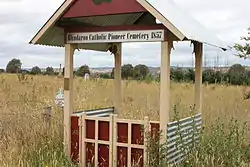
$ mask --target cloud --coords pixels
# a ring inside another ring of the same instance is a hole
[[[15,57],[21,59],[24,67],[31,67],[37,65],[41,67],[53,66],[58,68],[60,64],[64,64],[64,49],[62,48],[29,45],[28,43],[40,28],[61,4],[64,0],[41,0],[37,1],[31,0],[0,0],[0,67],[5,68],[8,61]],[[184,0],[175,0],[174,2],[181,6],[183,8],[225,42],[232,44],[239,41],[240,36],[246,35],[246,30],[250,22],[250,11],[248,8],[250,4],[250,1],[246,0],[219,0],[221,1],[209,0],[200,1],[194,0],[189,0],[188,3]],[[134,65],[139,64],[144,64],[152,66],[159,66],[161,54],[160,51],[160,43],[127,43],[123,45],[123,56],[122,60],[124,64],[129,63]],[[92,67],[105,66],[113,66],[114,62],[113,56],[108,53],[97,52],[93,51],[85,51],[76,51],[74,65],[79,66],[83,64],[86,64]],[[238,62],[246,65],[250,65],[250,61],[237,58],[230,51],[226,52],[219,51],[213,47],[205,46],[204,49],[204,57],[206,57],[206,65],[213,65],[218,56],[220,61],[216,64],[226,64],[230,65]],[[171,59],[171,65],[190,66],[193,64],[192,45],[190,48],[190,43],[185,42],[183,43],[174,43],[175,48],[172,52]]]

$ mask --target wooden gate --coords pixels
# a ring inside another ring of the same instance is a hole
[[[109,107],[107,108],[101,108],[97,109],[89,110],[78,111],[74,113],[71,117],[71,157],[72,161],[78,163],[79,161],[79,134],[80,128],[79,123],[79,119],[85,112],[86,116],[104,117],[108,117],[112,114],[114,113],[114,107]]]
[[[146,116],[143,121],[137,120],[118,119],[116,115],[111,114],[109,117],[95,117],[83,115],[79,118],[79,125],[80,129],[79,138],[79,154],[80,164],[85,167],[89,166],[114,167],[112,166],[123,167],[139,166],[140,167],[147,166],[147,162],[148,156],[146,149],[147,145],[147,139],[146,135],[150,134],[153,135],[157,135],[159,130],[159,122],[150,122]]]
[[[111,166],[123,167],[138,166],[140,167],[151,166],[151,161],[148,165],[148,161],[153,160],[149,158],[158,159],[159,151],[158,143],[160,138],[159,125],[159,121],[149,121],[147,117],[143,120],[136,120],[118,119],[117,116],[112,114],[112,111],[107,117],[91,116],[85,112],[81,115],[72,117],[72,128],[71,132],[72,144],[71,142],[72,160],[80,164],[85,167],[90,166],[110,167]],[[190,146],[193,147],[198,140],[202,122],[201,121],[201,114],[196,114],[196,115],[172,122],[168,123],[167,134],[167,144],[166,157],[167,163],[172,165],[181,163],[186,157],[186,152]]]

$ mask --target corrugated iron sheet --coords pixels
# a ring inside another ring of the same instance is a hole
[[[171,0],[143,0],[145,1],[155,8],[159,13],[161,13],[164,18],[170,22],[181,32],[185,35],[188,40],[192,40],[196,41],[210,45],[225,49],[228,49],[228,47],[214,34],[194,18],[187,12],[183,9],[177,5]]]
[[[111,108],[104,108],[89,110],[79,111],[74,113],[72,116],[75,116],[80,117],[84,112],[86,115],[87,116],[91,116],[104,117],[108,117],[109,115],[114,113],[114,107],[109,107]]]
[[[198,142],[200,129],[201,129],[202,122],[201,113],[199,113],[194,116],[185,118],[178,121],[176,121],[168,123],[167,132],[167,157],[168,163],[172,165],[175,164],[175,165],[179,163],[185,159],[186,155],[186,154],[190,149],[191,146],[196,142]]]
[[[64,47],[64,30],[62,28],[55,26],[54,26],[52,27],[47,31],[45,33],[42,38],[40,38],[39,42],[38,40],[38,44],[47,45],[51,46]]]
[[[95,26],[113,26],[126,25],[130,25],[134,24],[135,21],[139,19],[140,15],[141,17],[143,13],[131,13],[129,14],[115,15],[97,16],[89,17],[75,18],[71,20],[75,20],[79,22],[84,23]]]

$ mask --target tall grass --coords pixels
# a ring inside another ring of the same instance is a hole
[[[191,154],[189,154],[189,158],[191,166],[223,166],[232,167],[241,166],[241,167],[250,165],[250,139],[246,132],[250,130],[246,122],[244,123],[239,123],[236,119],[232,118],[230,122],[226,125],[218,118],[215,123],[207,127],[206,128],[201,135],[201,138],[200,142],[196,148],[192,150]]]
[[[168,147],[167,146],[171,143],[166,142],[162,144],[158,142],[162,136],[160,132],[156,138],[151,136],[152,135],[147,135],[148,140],[147,149],[149,156],[149,167],[164,167],[168,166],[185,167],[250,167],[250,140],[248,132],[249,132],[250,128],[247,122],[239,123],[236,119],[232,118],[230,122],[227,125],[222,121],[218,118],[214,123],[202,128],[203,129],[198,131],[194,128],[194,132],[188,134],[192,136],[192,140],[198,132],[199,139],[196,142],[188,144],[183,144],[187,141],[182,139],[182,132],[178,131],[176,133],[179,138],[175,139],[176,144],[176,148],[186,155],[184,159],[180,162],[176,164],[169,164],[167,156]]]
[[[61,78],[41,76],[27,76],[5,75],[0,75],[0,166],[10,166],[47,167],[75,166],[63,155],[62,130],[62,111],[54,105],[55,92],[64,85]],[[202,135],[200,145],[188,156],[189,164],[183,165],[202,166],[243,166],[249,164],[249,139],[250,137],[248,128],[250,119],[250,114],[249,110],[250,106],[249,99],[245,98],[245,94],[246,87],[215,85],[203,85],[203,107],[204,119],[206,128]],[[123,94],[123,98],[122,111],[119,116],[125,118],[142,119],[147,115],[153,120],[159,120],[159,87],[158,83],[139,83],[132,81],[124,81],[122,86]],[[108,80],[90,81],[86,82],[80,78],[74,78],[74,110],[99,108],[113,105],[113,84],[112,80]],[[171,83],[171,105],[177,108],[170,113],[171,120],[176,120],[174,111],[178,111],[181,118],[190,115],[190,107],[193,102],[193,84],[181,84]],[[42,119],[43,107],[47,105],[52,105],[53,109],[52,122],[49,130]],[[237,121],[230,121],[233,116]],[[161,155],[164,155],[164,148]],[[220,121],[215,120],[219,117]]]

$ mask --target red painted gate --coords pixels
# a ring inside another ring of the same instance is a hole
[[[147,145],[149,137],[144,137],[150,135],[151,133],[150,137],[158,135],[159,127],[159,122],[149,122],[147,116],[144,121],[138,120],[134,120],[118,119],[116,115],[110,115],[110,117],[91,117],[83,115],[81,116],[78,121],[72,117],[72,155],[73,160],[77,161],[79,156],[79,162],[84,166],[92,165],[96,166],[107,167],[114,165],[118,167],[131,166],[138,166],[142,167],[148,163],[148,154],[146,150]]]

